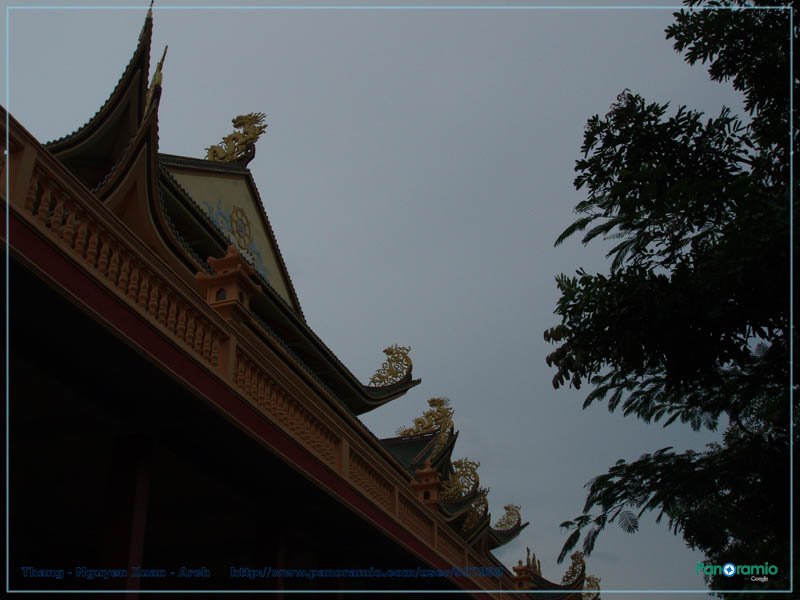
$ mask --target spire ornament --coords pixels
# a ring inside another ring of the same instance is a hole
[[[156,90],[160,90],[163,78],[162,71],[165,58],[168,50],[168,46],[165,46],[162,56],[158,63],[154,72],[152,80],[147,91],[145,104],[146,110],[151,104]]]
[[[526,562],[527,566],[531,573],[541,576],[541,563],[536,557],[535,553],[532,553],[529,547],[526,547],[527,556],[526,557]]]

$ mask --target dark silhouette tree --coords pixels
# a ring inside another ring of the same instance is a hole
[[[557,345],[546,361],[557,370],[552,385],[591,386],[583,408],[597,402],[649,422],[688,423],[693,429],[725,427],[722,440],[699,451],[678,452],[666,447],[631,461],[621,460],[590,483],[583,513],[561,525],[569,531],[559,561],[582,540],[584,552],[591,553],[599,533],[612,522],[633,533],[641,516],[651,511],[711,563],[772,564],[780,570],[766,582],[751,582],[749,577],[716,575],[706,578],[713,589],[789,588],[790,452],[798,433],[790,440],[790,340],[798,341],[790,322],[790,253],[797,254],[797,242],[790,248],[790,225],[798,222],[790,207],[790,149],[798,150],[796,111],[790,115],[790,86],[797,86],[797,73],[790,73],[789,48],[798,39],[798,28],[790,29],[789,10],[774,1],[770,10],[749,10],[745,1],[719,2],[690,0],[665,33],[690,64],[705,63],[713,80],[731,82],[744,96],[748,122],[724,108],[712,119],[682,105],[671,114],[669,104],[650,103],[629,89],[622,92],[605,116],[593,116],[587,123],[574,186],[588,194],[576,207],[577,219],[558,237],[556,244],[581,231],[584,245],[596,238],[614,241],[608,274],[559,275],[556,279],[561,296],[555,309],[562,322],[545,332],[545,339]]]

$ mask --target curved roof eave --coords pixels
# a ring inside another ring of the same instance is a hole
[[[130,167],[135,156],[142,144],[149,143],[151,156],[157,156],[158,136],[158,109],[160,102],[160,88],[155,90],[155,92],[150,105],[142,116],[138,130],[128,141],[117,160],[103,178],[91,191],[101,199],[106,199]],[[148,190],[152,197],[158,189],[152,185],[148,185]]]
[[[489,526],[488,546],[491,551],[502,546],[508,543],[514,539],[531,523],[526,522],[507,530],[499,530]]]
[[[138,101],[138,120],[140,124],[145,110],[145,101],[148,83],[149,63],[153,21],[151,11],[148,11],[144,24],[140,33],[136,49],[112,92],[103,104],[88,121],[72,132],[44,144],[47,149],[56,156],[73,149],[89,139],[97,130],[114,112],[118,106],[125,98],[137,72],[141,69],[143,75],[139,78]]]
[[[432,466],[438,470],[443,477],[444,475],[444,471],[448,470],[452,461],[452,454],[459,435],[459,432],[451,428],[448,436],[448,440],[431,460]]]
[[[448,431],[448,438],[446,443],[442,445],[434,455],[433,453],[438,443],[438,432],[430,432],[382,439],[381,442],[388,446],[389,445],[417,444],[422,440],[426,441],[425,445],[411,458],[407,460],[409,470],[413,473],[415,469],[422,467],[426,460],[430,461],[432,467],[438,471],[444,480],[447,476],[446,472],[450,464],[450,459],[459,433],[452,426]]]
[[[379,439],[381,445],[385,448],[403,464],[410,474],[415,475],[415,466],[418,464],[417,457],[429,447],[436,434],[432,432],[413,435],[399,436]]]
[[[580,595],[574,596],[572,595],[582,592],[585,579],[585,567],[572,582],[565,584],[557,584],[546,579],[539,575],[531,574],[530,577],[533,590],[553,590],[553,596],[545,595],[550,600],[557,600],[573,598],[573,597],[580,598]],[[540,599],[543,595],[536,595]]]
[[[443,501],[438,504],[444,517],[448,523],[452,523],[466,514],[479,492],[479,486],[475,486],[470,492],[462,497],[452,501]]]

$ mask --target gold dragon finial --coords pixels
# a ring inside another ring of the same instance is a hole
[[[255,156],[255,143],[266,130],[268,125],[264,122],[266,116],[262,113],[249,113],[244,115],[240,115],[232,119],[232,125],[242,131],[235,131],[223,138],[221,144],[211,146],[206,148],[207,154],[206,159],[211,161],[224,162],[238,162],[245,165]]]
[[[376,387],[384,387],[399,382],[411,373],[412,365],[411,359],[408,355],[410,347],[395,344],[384,349],[383,352],[387,356],[386,360],[371,378],[369,384]]]
[[[582,600],[599,600],[600,596],[600,578],[593,575],[587,575],[585,578],[582,596]]]
[[[425,411],[421,417],[415,418],[411,427],[402,428],[398,428],[397,435],[404,436],[416,435],[427,433],[440,432],[452,426],[453,420],[453,409],[451,408],[449,399],[441,397],[436,397],[428,400],[429,409]]]
[[[571,563],[569,567],[562,578],[562,585],[573,583],[585,570],[584,552],[576,551],[571,556]]]
[[[480,465],[479,462],[464,458],[452,462],[453,470],[449,477],[442,486],[441,497],[446,500],[456,500],[465,497],[479,489],[480,482],[477,470]]]
[[[598,600],[600,596],[600,578],[593,575],[585,575],[586,566],[583,552],[577,551],[571,555],[571,564],[562,579],[562,585],[567,585],[576,582],[580,576],[584,575],[584,584],[582,590],[582,600]]]
[[[436,438],[429,456],[433,457],[446,445],[453,431],[453,410],[450,406],[449,398],[437,397],[428,400],[429,409],[424,412],[422,416],[415,418],[411,427],[401,427],[397,429],[397,435],[402,436],[420,435],[426,433],[437,433]]]
[[[506,531],[511,530],[521,525],[522,520],[520,511],[521,507],[513,504],[509,504],[504,507],[505,513],[497,522],[494,526],[494,529],[502,531]]]

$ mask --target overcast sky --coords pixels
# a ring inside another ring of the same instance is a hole
[[[555,563],[565,536],[557,524],[580,513],[585,496],[584,484],[621,458],[631,459],[664,446],[699,449],[714,437],[677,424],[666,429],[607,412],[603,405],[580,410],[586,390],[553,390],[545,356],[554,348],[543,341],[542,330],[557,324],[555,274],[577,270],[608,271],[602,245],[582,246],[574,239],[554,249],[553,240],[574,219],[572,209],[583,197],[571,185],[585,122],[592,114],[604,114],[620,91],[627,87],[653,101],[685,104],[717,115],[723,103],[741,112],[741,98],[728,87],[710,82],[703,67],[688,67],[664,36],[672,11],[612,10],[323,10],[168,10],[162,2],[155,12],[152,66],[168,43],[160,116],[160,151],[196,157],[230,131],[233,115],[265,111],[269,125],[251,168],[310,326],[363,382],[381,363],[381,349],[394,342],[412,346],[414,372],[423,383],[406,396],[362,419],[379,437],[389,436],[423,412],[430,396],[450,397],[460,435],[454,455],[480,461],[481,484],[491,488],[489,499],[494,522],[506,503],[518,503],[530,525],[519,538],[495,553],[509,567],[524,556],[527,545],[541,558],[544,576],[558,582],[568,565]],[[145,10],[12,11],[10,29],[9,109],[42,142],[62,136],[85,123],[108,97],[134,50]],[[600,538],[587,566],[606,589],[703,589],[694,564],[702,558],[661,525],[646,517],[638,534],[625,534],[613,524]]]

